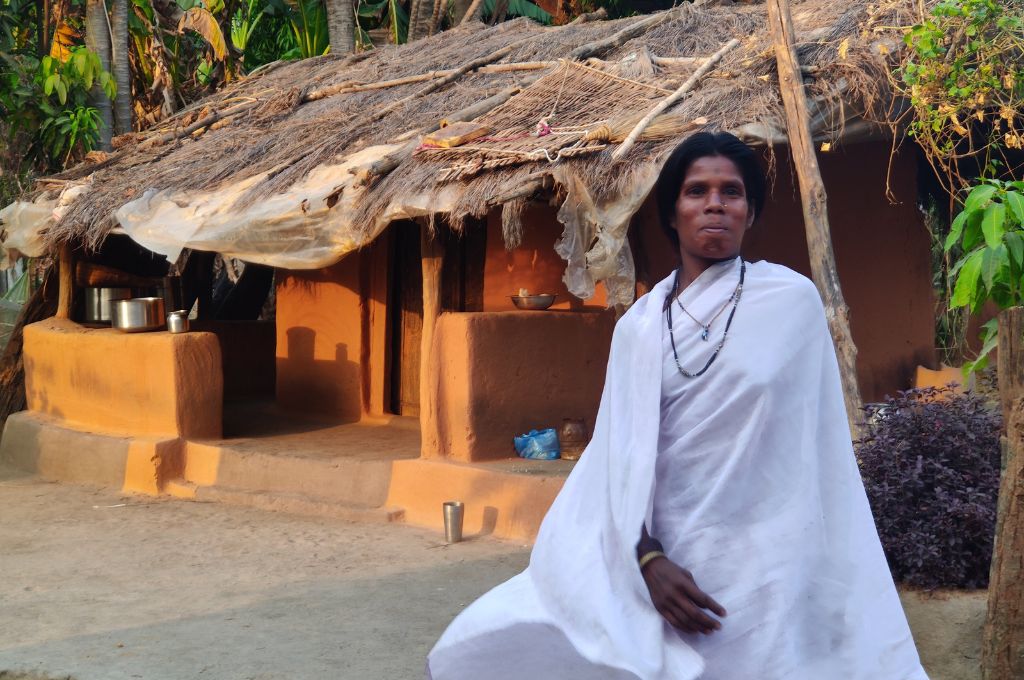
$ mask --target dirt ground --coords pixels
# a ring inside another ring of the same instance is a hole
[[[425,655],[450,619],[476,596],[521,570],[528,561],[528,547],[484,538],[447,547],[438,533],[399,525],[349,523],[335,519],[302,517],[226,505],[126,496],[113,490],[49,483],[0,468],[0,680],[214,679],[219,680],[416,680],[421,678]],[[905,595],[904,601],[931,680],[975,680],[984,593],[966,597]]]

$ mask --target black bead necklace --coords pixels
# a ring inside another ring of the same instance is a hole
[[[671,299],[666,306],[666,311],[671,344],[676,365],[680,374],[688,378],[694,378],[702,376],[714,362],[725,344],[732,321],[742,293],[745,276],[745,262],[741,261],[739,281],[730,299],[726,303],[732,302],[732,308],[728,317],[722,338],[702,369],[695,373],[688,372],[681,365],[674,340]],[[681,266],[676,272],[672,295],[672,299],[678,299]]]

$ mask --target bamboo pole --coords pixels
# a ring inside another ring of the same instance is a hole
[[[794,32],[788,0],[767,0],[768,19],[775,50],[781,94],[785,106],[788,137],[793,161],[798,175],[812,276],[822,298],[838,359],[847,414],[852,434],[856,436],[859,431],[860,410],[862,405],[856,370],[857,350],[850,331],[849,310],[843,296],[836,266],[827,213],[827,198],[814,149],[806,97],[799,65],[793,44]]]
[[[676,91],[663,99],[648,112],[636,125],[623,142],[612,155],[612,160],[617,161],[624,157],[652,120],[685,96],[701,79],[717,65],[728,52],[739,46],[740,41],[734,38],[729,41],[713,55],[702,64]]]
[[[998,380],[1005,435],[1005,453],[997,506],[997,520],[988,594],[988,605],[982,645],[982,680],[1015,680],[1024,677],[1024,308],[1016,307],[1002,311],[999,317],[998,358]]]

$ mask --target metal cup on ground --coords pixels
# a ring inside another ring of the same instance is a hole
[[[459,501],[449,501],[443,503],[443,510],[446,542],[451,543],[462,542],[463,534],[464,503]]]

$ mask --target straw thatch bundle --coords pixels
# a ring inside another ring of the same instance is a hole
[[[235,211],[241,223],[217,222],[223,234],[204,242],[179,239],[181,246],[227,251],[230,244],[245,241],[235,254],[269,253],[262,261],[281,266],[322,266],[326,257],[284,260],[269,256],[288,239],[325,246],[320,230],[334,230],[327,251],[335,258],[373,238],[394,217],[443,213],[457,229],[464,219],[508,203],[507,232],[515,240],[517,212],[534,189],[551,189],[607,211],[619,202],[627,208],[638,206],[665,154],[680,138],[705,123],[768,145],[784,140],[784,116],[763,5],[709,1],[649,16],[545,27],[520,19],[488,28],[476,22],[414,43],[350,56],[332,56],[270,65],[182,112],[155,129],[118,139],[114,154],[47,180],[33,198],[64,196],[59,218],[46,225],[47,243],[78,242],[95,249],[118,223],[115,213],[128,203],[146,220],[202,194],[205,206],[187,214],[199,220],[210,211]],[[819,139],[833,141],[853,133],[892,134],[876,125],[890,119],[889,69],[902,47],[901,34],[930,3],[910,0],[835,3],[828,0],[793,1],[799,53]],[[741,41],[675,105],[654,121],[620,162],[610,162],[611,153],[638,121],[733,37]],[[477,121],[491,129],[490,135],[453,149],[420,148],[420,139],[445,119]],[[255,208],[282,196],[295,198],[297,218],[279,213],[265,222],[285,230],[272,237],[239,234],[255,221]],[[317,194],[313,182],[334,182],[334,189]],[[166,196],[160,209],[139,200]]]

